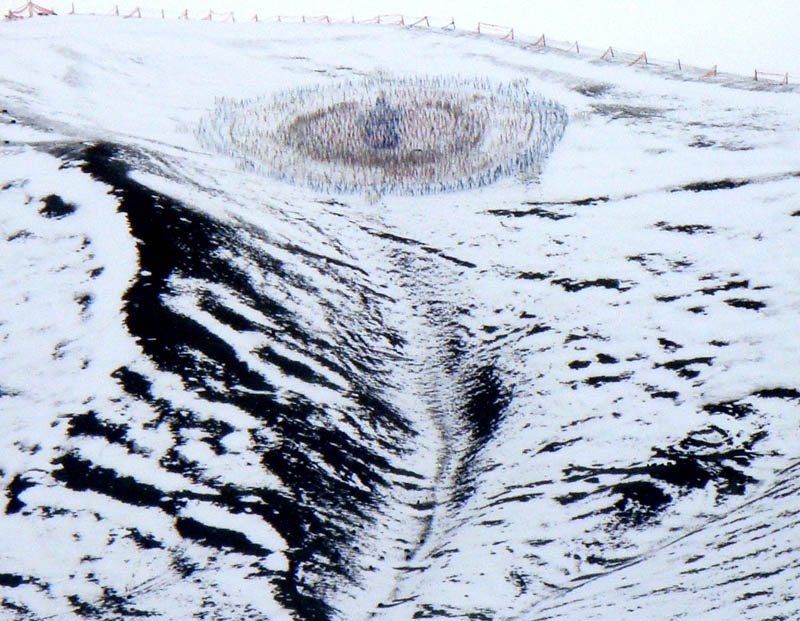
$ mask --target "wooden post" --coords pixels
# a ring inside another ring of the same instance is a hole
[[[682,71],[682,68],[680,59],[678,59],[678,67],[679,71]]]
[[[702,79],[715,76],[717,75],[717,65],[714,65],[711,69],[699,77]]]
[[[758,73],[756,68],[754,71],[754,74],[753,81],[758,81]]]
[[[644,63],[646,66],[647,62],[646,52],[644,52],[641,54],[635,59],[629,63],[628,62],[628,66],[632,66],[640,62],[640,61]]]

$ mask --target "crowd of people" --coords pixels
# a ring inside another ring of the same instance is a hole
[[[237,159],[242,166],[294,183],[301,183],[322,191],[418,194],[482,186],[508,174],[533,172],[563,133],[568,117],[563,107],[529,92],[523,83],[493,85],[487,80],[463,80],[446,77],[418,77],[399,79],[378,78],[302,88],[251,100],[219,98],[214,111],[199,123],[196,134],[204,146]]]

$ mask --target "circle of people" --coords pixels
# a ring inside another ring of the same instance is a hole
[[[200,121],[195,134],[205,146],[236,159],[242,168],[257,171],[293,183],[301,183],[321,191],[419,194],[484,186],[504,175],[534,171],[562,135],[568,119],[563,107],[529,92],[522,82],[494,86],[486,79],[461,80],[449,77],[419,77],[403,79],[378,78],[301,88],[258,99],[217,98],[214,112]]]

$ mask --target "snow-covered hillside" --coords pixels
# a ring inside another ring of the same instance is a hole
[[[0,431],[0,618],[412,619],[421,618],[526,619],[791,619],[800,616],[800,497],[796,482],[800,404],[800,106],[792,89],[704,81],[517,46],[464,34],[367,25],[227,24],[68,16],[0,24]],[[571,120],[536,177],[506,177],[477,189],[415,196],[321,193],[263,176],[201,145],[196,130],[222,97],[257,100],[287,91],[386,76],[398,79],[434,76],[517,84],[566,108]]]

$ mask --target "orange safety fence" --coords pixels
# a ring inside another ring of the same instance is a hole
[[[533,42],[528,44],[526,47],[540,47],[544,48],[547,47],[545,35],[543,33],[537,40]]]
[[[477,27],[477,34],[492,34],[498,36],[502,40],[507,40],[514,41],[514,31],[513,27],[504,26],[500,25],[483,22],[478,22]]]
[[[641,54],[632,61],[628,63],[628,66],[633,66],[637,64],[637,63],[641,63],[645,65],[649,64],[648,63],[646,52],[642,52]]]
[[[27,3],[18,9],[13,10],[9,10],[5,18],[8,20],[22,19],[26,17],[31,18],[35,16],[44,16],[55,15],[54,11],[41,6],[29,1]]]
[[[399,14],[388,14],[384,15],[377,15],[377,23],[382,24],[405,25],[405,20],[403,15]]]
[[[788,73],[781,73],[760,71],[755,68],[753,76],[753,81],[758,81],[777,82],[781,84],[788,85]]]
[[[208,13],[205,17],[201,18],[201,21],[210,21],[227,22],[234,23],[236,22],[234,14],[232,11],[228,12],[217,12],[210,9]],[[215,20],[213,16],[221,17],[222,19]],[[187,12],[188,15],[188,9]]]
[[[624,63],[630,67],[639,65],[663,68],[669,71],[675,69],[685,75],[685,69],[679,58],[676,62],[650,59],[645,52],[638,53],[620,50],[610,46],[604,50],[585,49],[583,54],[578,41],[560,41],[546,38],[544,33],[535,39],[524,40],[518,36],[513,27],[479,21],[476,30],[477,34],[493,37],[521,45],[523,49],[544,49],[564,53],[574,53],[582,57],[592,56],[596,59],[609,62]],[[274,16],[263,21],[299,23],[346,23],[400,25],[409,28],[420,27],[456,30],[455,18],[443,25],[436,24],[431,16],[411,17],[400,14],[381,14],[370,18],[357,20],[354,16],[347,20],[334,18],[329,15],[313,16]],[[47,15],[55,15],[54,11],[29,1],[18,9],[8,11],[5,20],[12,20]],[[756,70],[752,73],[752,81],[773,84],[789,85],[789,74]],[[200,21],[236,22],[234,13],[209,11],[204,17],[200,17]],[[717,64],[710,69],[689,68],[690,73],[694,73],[697,79],[705,79],[719,76]],[[143,18],[143,11],[138,6],[123,16],[126,18]],[[178,15],[178,19],[189,20],[189,11],[186,9]],[[743,80],[744,76],[725,73],[725,78]],[[110,15],[120,16],[119,5],[115,5]],[[254,14],[249,21],[260,22],[258,14]],[[77,14],[73,2],[69,15]],[[162,19],[166,18],[163,8],[159,13]]]
[[[717,65],[714,65],[710,70],[700,76],[701,79],[703,79],[711,77],[715,77],[717,74]],[[679,64],[680,66],[680,62],[679,60]]]

